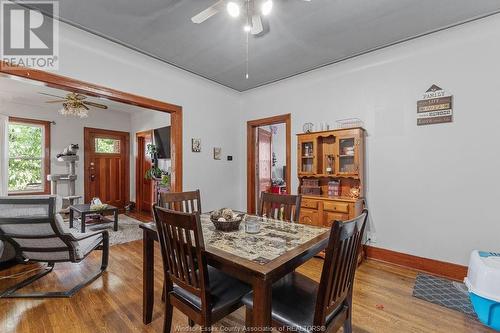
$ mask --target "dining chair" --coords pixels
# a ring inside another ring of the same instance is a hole
[[[365,209],[359,217],[346,221],[335,221],[332,226],[321,276],[319,284],[312,280],[296,272],[290,273],[273,285],[272,290],[272,317],[273,325],[293,331],[308,333],[316,331],[327,332],[336,332],[342,325],[345,333],[352,333],[352,296],[355,272],[357,267],[357,258],[360,248],[368,213]],[[251,326],[253,310],[253,294],[249,293],[242,300],[246,307],[246,323],[247,327]]]
[[[73,234],[67,226],[60,215],[56,213],[57,209],[57,196],[16,196],[14,197],[0,197],[0,240],[7,242],[13,246],[18,261],[24,263],[38,262],[47,263],[47,267],[38,273],[0,292],[0,298],[39,298],[70,297],[84,287],[100,277],[107,268],[109,253],[109,236],[107,231],[101,231]],[[15,292],[36,281],[51,272],[56,264],[61,262],[80,263],[94,250],[102,250],[102,258],[100,270],[89,276],[83,281],[69,290],[61,291],[22,293]]]
[[[196,191],[176,192],[168,192],[160,193],[160,196],[158,204],[161,207],[172,210],[187,213],[193,213],[197,212],[202,213],[200,190],[194,190]],[[161,297],[162,301],[165,301],[165,288],[163,288],[162,296]],[[189,319],[189,326],[194,326],[193,322]]]
[[[301,203],[301,195],[283,195],[265,192],[261,192],[261,195],[259,207],[259,215],[263,217],[264,213],[267,217],[282,220],[294,222],[298,222],[299,220]]]
[[[155,206],[154,211],[157,227],[165,277],[165,305],[164,332],[170,332],[174,306],[186,315],[189,319],[202,327],[202,331],[206,331],[214,323],[242,306],[241,298],[251,290],[250,286],[214,268],[207,265],[204,249],[204,242],[199,211],[193,214],[175,211]]]
[[[172,192],[160,193],[160,198],[158,204],[159,206],[167,209],[181,212],[188,213],[202,212],[201,205],[200,190],[195,191],[181,192]]]

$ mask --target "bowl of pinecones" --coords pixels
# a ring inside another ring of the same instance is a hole
[[[210,218],[216,229],[216,230],[228,232],[229,231],[234,231],[238,230],[241,222],[245,214],[238,214],[234,212],[229,208],[224,208],[212,211],[210,217]]]

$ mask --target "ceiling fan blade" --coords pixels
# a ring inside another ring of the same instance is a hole
[[[98,108],[104,109],[108,109],[109,108],[105,105],[101,104],[88,101],[82,101],[82,103],[88,105]]]
[[[87,98],[87,96],[79,94],[75,94],[75,98],[79,100],[83,100]]]
[[[60,96],[55,95],[41,92],[38,93],[44,95],[48,96],[55,97],[63,99],[67,98],[66,97]]]
[[[224,2],[224,0],[220,0],[214,4],[196,15],[191,18],[191,21],[194,23],[199,24],[203,22],[214,15],[218,13]]]
[[[260,15],[256,14],[255,13],[252,17],[252,26],[251,33],[252,35],[256,35],[262,32],[263,31],[263,27],[262,22]]]
[[[59,100],[45,101],[45,103],[62,103],[68,101],[64,99],[65,100]]]

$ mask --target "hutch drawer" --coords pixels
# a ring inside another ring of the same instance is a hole
[[[318,207],[319,201],[307,199],[302,199],[302,201],[301,206],[304,207],[314,209],[318,209]]]
[[[324,204],[324,210],[326,211],[339,212],[348,214],[349,212],[349,203],[330,201],[325,201]]]

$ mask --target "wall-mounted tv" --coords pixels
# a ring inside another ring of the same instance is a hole
[[[159,128],[154,130],[154,141],[156,146],[158,150],[158,159],[171,159],[171,126]]]

